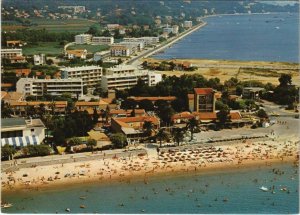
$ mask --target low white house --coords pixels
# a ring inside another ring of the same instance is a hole
[[[44,140],[45,136],[45,126],[41,120],[39,119],[34,119],[26,120],[23,118],[9,118],[5,119],[1,119],[1,145],[2,147],[7,144],[8,144],[15,147],[24,147],[30,145],[39,145]]]

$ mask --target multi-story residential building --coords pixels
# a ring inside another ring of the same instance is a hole
[[[194,111],[199,112],[215,112],[215,103],[214,90],[211,88],[195,88],[194,91]]]
[[[132,42],[122,41],[124,42],[120,42],[119,44],[124,45],[128,47],[132,47],[130,48],[134,51],[132,52],[137,51],[142,51],[144,48],[144,42],[142,42],[136,41]]]
[[[88,88],[93,88],[101,81],[102,71],[102,67],[96,66],[84,66],[80,67],[68,67],[60,68],[61,74],[62,79],[77,78],[82,79],[83,83],[83,86],[85,86]]]
[[[193,24],[192,25],[192,21],[184,21],[184,28],[191,28]]]
[[[21,78],[16,84],[16,91],[22,93],[27,96],[27,95],[38,96],[43,96],[44,94],[53,95],[61,95],[64,93],[69,93],[74,96],[78,96],[76,95],[82,96],[83,94],[83,83],[82,79],[76,78],[78,79],[72,78],[74,79],[41,79],[25,78]]]
[[[138,38],[124,38],[123,41],[126,42],[144,42],[144,45],[147,46],[153,45],[159,43],[159,37],[142,37]]]
[[[22,49],[1,49],[1,58],[12,59],[16,57],[18,57],[22,56]]]
[[[66,51],[66,55],[68,59],[76,59],[74,58],[86,59],[87,54],[87,50],[85,49],[83,50],[68,50]]]
[[[81,13],[86,11],[86,10],[85,6],[58,6],[58,9],[69,10],[71,10],[75,13]]]
[[[7,41],[6,42],[6,46],[9,47],[13,47],[11,48],[16,47],[21,47],[23,44],[23,42],[19,40],[9,40]]]
[[[131,48],[125,45],[113,45],[112,47],[111,45],[110,52],[112,57],[119,57],[117,56],[124,57],[128,57],[133,53]]]
[[[164,29],[163,27],[163,33],[171,34],[169,33],[173,32],[173,28],[169,27],[165,27]]]
[[[125,89],[130,88],[136,85],[139,79],[143,80],[146,83],[150,86],[152,86],[156,84],[161,81],[161,74],[156,74],[147,70],[142,71],[136,70],[138,69],[130,65],[118,65],[118,66],[107,69],[106,73],[102,77],[101,84],[102,90],[106,91],[114,89]]]
[[[45,126],[41,120],[39,119],[34,119],[26,120],[22,118],[4,118],[6,119],[1,119],[1,145],[2,147],[7,144],[16,147],[24,147],[28,145],[39,145],[44,140],[45,136]]]
[[[91,43],[92,42],[94,44],[101,44],[99,45],[103,44],[107,44],[109,45],[114,43],[114,37],[92,37]]]
[[[111,56],[111,52],[109,51],[104,51],[100,52],[97,52],[94,54],[93,61],[97,62],[97,61],[105,59]]]
[[[174,34],[178,34],[179,32],[179,26],[177,25],[173,25],[172,28],[172,33]]]
[[[89,44],[91,42],[92,36],[93,35],[85,34],[79,34],[81,35],[76,35],[75,38],[75,43],[78,44]]]
[[[33,56],[34,64],[35,65],[44,65],[45,63],[45,54],[38,54],[40,55],[35,55]]]

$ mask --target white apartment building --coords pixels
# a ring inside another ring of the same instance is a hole
[[[76,35],[75,38],[75,43],[78,44],[89,44],[91,42],[92,36],[93,35],[85,34],[79,34],[81,35]]]
[[[144,42],[144,45],[147,46],[148,46],[159,43],[159,37],[142,37],[138,38],[124,38],[123,41],[126,42]]]
[[[35,65],[44,65],[45,63],[45,54],[38,54],[40,55],[35,55],[33,56],[34,64]]]
[[[64,93],[69,93],[73,96],[78,96],[76,95],[82,96],[83,94],[83,83],[82,79],[76,78],[78,79],[41,79],[25,78],[21,78],[16,84],[16,91],[23,94],[27,96],[29,95],[34,96],[42,96],[45,94],[58,96],[63,94]]]
[[[165,27],[164,29],[163,27],[163,33],[171,34],[169,33],[173,32],[173,28],[169,27]]]
[[[184,27],[187,28],[191,28],[193,24],[192,25],[192,21],[184,21]]]
[[[102,71],[102,67],[96,66],[84,66],[80,67],[66,67],[60,68],[61,74],[62,79],[77,78],[82,79],[83,83],[83,86],[85,86],[88,88],[93,88],[101,81]]]
[[[131,42],[123,41],[124,42],[120,42],[119,44],[124,45],[128,47],[132,47],[134,50],[135,51],[141,51],[143,50],[145,45],[144,46],[144,42],[135,41]]]
[[[86,11],[86,10],[85,6],[58,6],[58,9],[71,10],[75,11],[73,12],[76,13],[81,13]]]
[[[22,49],[1,49],[1,58],[12,59],[16,57],[22,56]]]
[[[109,45],[114,43],[114,37],[92,37],[92,41],[91,39],[92,44],[97,44],[101,45],[103,44],[107,44]]]
[[[121,90],[125,89],[130,88],[136,85],[139,79],[143,80],[146,83],[150,86],[156,85],[156,84],[162,80],[162,78],[161,74],[156,74],[147,70],[139,71],[137,68],[130,65],[118,65],[118,66],[107,69],[106,74],[102,76],[101,85],[102,89],[105,91],[116,89]]]
[[[178,34],[179,32],[179,26],[177,25],[173,25],[172,28],[172,33],[174,34]]]
[[[117,45],[112,45],[110,49],[111,56],[113,57],[117,57],[119,56],[124,57],[128,57],[132,54],[133,54],[134,49],[133,51],[132,48],[133,47],[129,47],[125,45],[119,45],[121,44]]]
[[[110,51],[104,51],[100,52],[97,52],[94,54],[93,61],[97,62],[97,61],[105,59],[109,57],[110,57],[111,53],[110,55]]]

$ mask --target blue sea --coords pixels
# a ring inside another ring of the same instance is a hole
[[[129,183],[121,182],[85,184],[61,188],[54,190],[24,191],[20,191],[12,193],[2,193],[2,198],[15,206],[3,210],[4,213],[68,213],[64,210],[69,207],[72,213],[180,213],[186,213],[190,214],[197,213],[236,213],[240,214],[243,213],[285,214],[290,213],[295,214],[299,212],[299,192],[298,188],[299,184],[298,169],[289,164],[279,164],[271,166],[255,167],[206,173],[197,172],[182,174],[174,176],[162,176],[154,178],[149,178],[148,184],[145,184],[142,179]],[[275,185],[274,193],[261,191],[259,187],[264,186],[269,188]],[[273,167],[285,173],[280,175],[273,173]],[[281,191],[282,187],[286,187],[288,191]],[[80,208],[80,205],[86,205],[84,209]],[[80,196],[85,196],[85,199],[80,199]]]
[[[299,62],[299,14],[279,13],[275,14],[264,14],[242,15],[221,16],[209,17],[205,19],[207,25],[179,41],[170,48],[167,49],[162,53],[153,56],[158,59],[187,58],[218,59],[233,60],[247,60],[287,62]]]

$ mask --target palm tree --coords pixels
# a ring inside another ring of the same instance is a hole
[[[162,145],[162,141],[167,139],[168,138],[168,134],[164,129],[160,129],[156,135],[156,137],[160,142],[160,148]]]
[[[150,121],[145,121],[145,123],[143,125],[143,129],[145,130],[145,134],[148,136],[151,136],[152,132],[152,131],[154,127],[153,123]]]
[[[191,141],[193,138],[193,134],[196,128],[199,128],[199,121],[195,118],[194,117],[190,119],[189,120],[186,127],[188,128],[186,129],[189,129],[191,133]]]
[[[184,136],[184,131],[182,129],[178,128],[177,129],[173,129],[173,130],[172,134],[175,141],[175,143],[176,141],[179,147],[180,142],[183,140]]]

